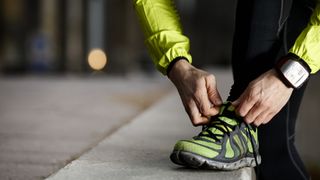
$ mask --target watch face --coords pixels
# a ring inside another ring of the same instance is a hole
[[[280,69],[286,79],[296,88],[300,87],[307,79],[309,75],[309,72],[297,61],[292,60],[288,60],[288,61],[284,63]]]

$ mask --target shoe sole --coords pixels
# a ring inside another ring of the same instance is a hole
[[[228,162],[230,163],[222,162],[218,162],[213,160],[190,152],[180,151],[173,151],[171,155],[170,156],[171,161],[176,164],[193,168],[202,169],[223,170],[236,170],[245,167],[255,167],[256,165],[255,159],[252,157],[246,157],[234,162]],[[259,154],[257,157],[258,164],[262,163],[261,162],[261,157]]]

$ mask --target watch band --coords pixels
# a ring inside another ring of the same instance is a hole
[[[297,89],[303,85],[304,83],[309,77],[311,70],[304,60],[303,60],[294,54],[290,53],[279,60],[275,67],[277,71],[281,80],[287,87],[291,87],[295,89]]]

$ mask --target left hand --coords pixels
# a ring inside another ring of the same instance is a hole
[[[277,73],[273,68],[260,76],[256,79],[250,83],[244,92],[233,104],[236,108],[236,112],[242,117],[244,117],[245,122],[249,124],[253,123],[256,127],[257,126],[268,123],[283,107],[289,99],[294,89],[286,86],[279,78]]]

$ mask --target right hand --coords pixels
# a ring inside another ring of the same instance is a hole
[[[178,60],[174,65],[168,75],[169,79],[173,82],[176,87],[178,91],[185,109],[191,120],[194,126],[205,125],[209,123],[210,117],[218,114],[221,103],[222,105],[222,100],[220,95],[217,89],[216,83],[215,76],[204,71],[196,68],[188,62],[184,60]]]

